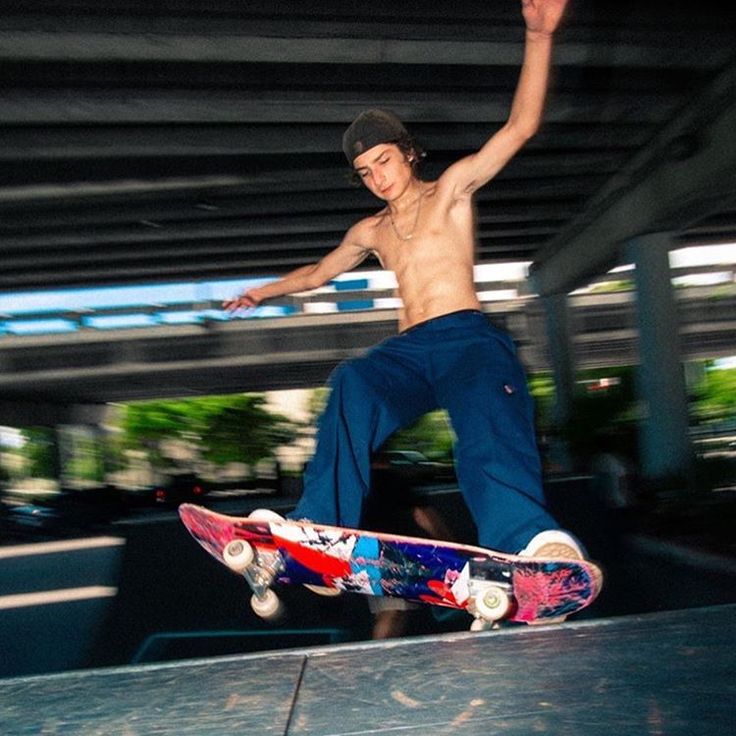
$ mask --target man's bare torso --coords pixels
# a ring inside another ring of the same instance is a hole
[[[473,274],[475,243],[473,208],[471,199],[455,200],[450,204],[442,200],[435,182],[424,182],[418,218],[415,207],[409,207],[391,223],[388,207],[360,222],[359,227],[361,244],[375,253],[383,267],[394,272],[398,285],[398,295],[404,304],[399,313],[399,329],[403,331],[426,320],[464,309],[479,309],[480,305],[475,290]],[[405,237],[411,233],[411,239],[400,239],[398,233]]]

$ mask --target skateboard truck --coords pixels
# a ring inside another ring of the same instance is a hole
[[[248,541],[233,539],[225,547],[222,554],[224,563],[232,570],[242,575],[252,590],[251,606],[254,612],[260,617],[267,620],[274,620],[280,617],[283,612],[283,606],[277,595],[270,587],[278,573],[285,568],[280,554],[275,551],[271,553],[257,551]]]
[[[498,622],[507,617],[514,604],[511,593],[510,572],[504,571],[499,575],[497,566],[489,567],[487,561],[479,558],[470,560],[468,567],[468,578],[467,583],[469,600],[467,609],[475,618],[470,630],[475,631],[498,627]]]

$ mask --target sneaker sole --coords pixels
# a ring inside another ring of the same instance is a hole
[[[543,558],[566,559],[584,561],[585,559],[576,548],[563,542],[550,542],[541,546],[530,559]],[[542,619],[528,622],[528,624],[534,626],[552,624],[560,624],[566,622],[567,616],[562,616],[557,618]],[[594,582],[598,595],[602,587],[602,575],[596,574],[593,582]]]

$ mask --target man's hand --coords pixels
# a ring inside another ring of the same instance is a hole
[[[551,35],[557,28],[561,18],[567,5],[568,0],[522,0],[522,13],[525,20],[528,32],[537,33],[543,35]]]
[[[236,298],[224,301],[222,306],[227,311],[231,313],[241,309],[252,309],[258,306],[263,299],[259,289],[257,288],[253,288],[243,293],[243,294]]]

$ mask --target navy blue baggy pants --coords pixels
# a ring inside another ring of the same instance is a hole
[[[330,378],[330,396],[318,427],[316,451],[305,472],[303,495],[290,517],[355,528],[360,526],[364,500],[370,492],[371,456],[395,431],[410,424],[424,414],[440,407],[447,410],[456,437],[455,462],[460,489],[477,527],[479,545],[516,553],[540,530],[559,528],[545,508],[531,397],[511,337],[491,325],[481,311],[463,310],[426,321],[378,344],[362,356],[340,364]]]

